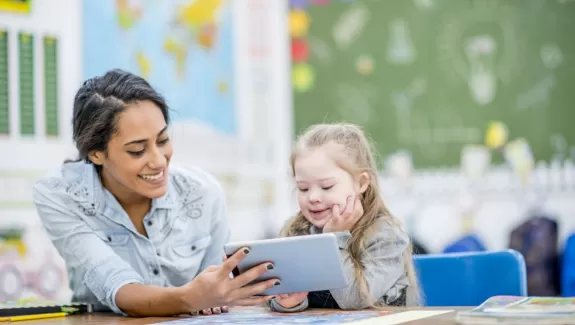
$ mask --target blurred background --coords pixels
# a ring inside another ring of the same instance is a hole
[[[297,208],[287,160],[296,135],[311,123],[348,121],[363,126],[379,151],[384,198],[393,214],[403,221],[421,254],[514,248],[526,255],[529,271],[529,294],[550,295],[571,294],[561,272],[562,255],[569,237],[575,232],[575,40],[575,0],[99,0],[0,0],[0,227],[0,300],[34,296],[56,299],[70,298],[63,262],[45,236],[31,199],[31,188],[36,179],[76,155],[71,138],[71,114],[73,98],[82,81],[113,68],[125,69],[143,76],[166,97],[173,111],[174,162],[197,165],[216,175],[227,192],[232,240],[272,238]]]

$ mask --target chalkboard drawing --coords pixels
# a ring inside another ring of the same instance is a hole
[[[291,11],[288,18],[289,24],[289,30],[291,38],[297,38],[306,36],[308,32],[311,21],[309,15],[303,10],[297,9]]]
[[[314,57],[320,62],[318,63],[326,64],[330,64],[332,60],[332,51],[325,41],[321,39],[313,37],[308,37],[308,43],[309,49]]]
[[[526,43],[523,37],[524,31],[519,29],[522,24],[517,22],[521,17],[518,13],[517,8],[506,1],[465,1],[467,8],[445,12],[437,39],[439,65],[447,77],[446,81],[451,83],[454,89],[465,85],[468,89],[469,99],[480,106],[485,106],[491,104],[495,101],[500,88],[517,82],[519,76],[524,72],[523,67],[527,59],[524,50]]]
[[[410,85],[406,89],[400,90],[392,90],[391,95],[391,102],[396,110],[397,136],[400,142],[404,144],[409,144],[413,143],[413,130],[416,118],[412,117],[411,110],[414,105],[414,100],[422,95],[426,92],[427,84],[426,79],[419,77],[414,79]]]
[[[345,121],[362,125],[364,126],[368,125],[373,116],[374,110],[372,106],[371,101],[376,94],[376,90],[368,85],[359,86],[348,83],[340,83],[334,91],[333,103]]]
[[[416,56],[415,49],[412,41],[410,35],[408,23],[403,18],[397,18],[399,19],[392,20],[389,25],[389,33],[387,57],[389,62],[395,64],[410,64],[415,60]]]
[[[427,88],[427,81],[422,77],[418,77],[413,79],[410,85],[406,89],[402,90],[392,90],[391,95],[391,99],[392,103],[398,111],[404,111],[412,109],[414,99],[421,96],[426,92]]]
[[[366,7],[366,6],[360,3],[354,3],[341,15],[332,28],[332,36],[337,46],[341,50],[347,50],[351,44],[360,37],[361,34],[368,22],[370,17],[370,13]]]
[[[496,149],[500,148],[505,145],[508,139],[508,129],[506,125],[502,122],[498,121],[491,121],[488,126],[487,130],[485,134],[485,142],[486,146],[490,149]]]
[[[433,8],[435,4],[434,1],[436,0],[414,0],[414,3],[417,8],[421,10],[425,10]]]
[[[314,82],[314,75],[313,68],[308,64],[305,63],[295,64],[292,70],[292,82],[294,87],[297,91],[304,92],[309,90],[313,86]]]
[[[479,35],[471,38],[468,42],[465,51],[468,59],[469,67],[468,85],[470,89],[473,98],[478,104],[483,105],[491,103],[495,97],[497,84],[495,70],[495,56],[497,49],[495,40],[490,35]]]
[[[555,77],[554,75],[550,75],[540,80],[532,87],[525,92],[518,95],[517,98],[517,108],[521,110],[528,109],[532,109],[543,108],[547,106],[550,100],[551,94],[551,90],[555,87],[556,83]]]
[[[358,72],[363,75],[370,75],[373,71],[374,67],[374,63],[372,57],[368,55],[362,55],[357,58],[356,63],[356,67]]]
[[[563,57],[562,52],[558,45],[550,43],[542,46],[540,52],[541,59],[545,67],[549,69],[555,69],[561,65],[563,61]]]

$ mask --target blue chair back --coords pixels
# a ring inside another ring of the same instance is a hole
[[[561,268],[561,292],[562,296],[567,297],[575,297],[575,234],[570,235],[565,244],[564,250],[562,255]]]
[[[458,253],[480,251],[487,251],[487,249],[477,235],[473,234],[469,234],[459,239],[445,247],[442,253]]]
[[[527,289],[526,266],[523,256],[517,251],[508,249],[503,251],[471,252],[446,254],[414,255],[414,265],[420,281],[422,294],[425,306],[477,306],[492,296],[501,295],[527,296]]]

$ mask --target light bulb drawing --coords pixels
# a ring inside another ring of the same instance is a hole
[[[520,54],[523,46],[523,40],[517,29],[515,21],[517,17],[512,7],[501,3],[487,1],[489,2],[474,2],[467,10],[448,16],[437,38],[437,43],[439,66],[446,76],[446,81],[454,87],[458,87],[464,82],[468,91],[470,99],[481,107],[493,103],[500,88],[510,84],[521,71],[526,57]]]
[[[390,22],[389,27],[389,42],[387,56],[388,61],[394,64],[410,64],[416,59],[416,55],[414,46],[410,36],[409,27],[408,23],[403,19],[399,18]]]
[[[494,39],[488,35],[480,35],[470,38],[465,48],[465,52],[468,60],[469,72],[468,86],[474,100],[481,105],[485,105],[492,102],[496,94],[496,77],[494,71],[495,55],[497,50],[497,46]]]

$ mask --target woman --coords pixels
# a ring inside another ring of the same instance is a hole
[[[73,111],[73,137],[79,152],[79,161],[65,163],[56,174],[40,180],[34,185],[34,200],[40,217],[54,245],[66,262],[73,300],[94,303],[98,310],[108,310],[134,316],[165,316],[202,311],[207,314],[221,312],[220,306],[235,305],[256,305],[266,302],[273,297],[257,295],[280,282],[276,279],[249,285],[256,278],[274,267],[270,264],[259,265],[235,279],[228,276],[236,266],[250,251],[244,248],[222,263],[223,245],[228,239],[224,193],[214,178],[197,168],[185,169],[169,166],[173,151],[168,132],[168,108],[164,99],[144,79],[124,71],[114,70],[102,76],[87,80],[76,94]]]

